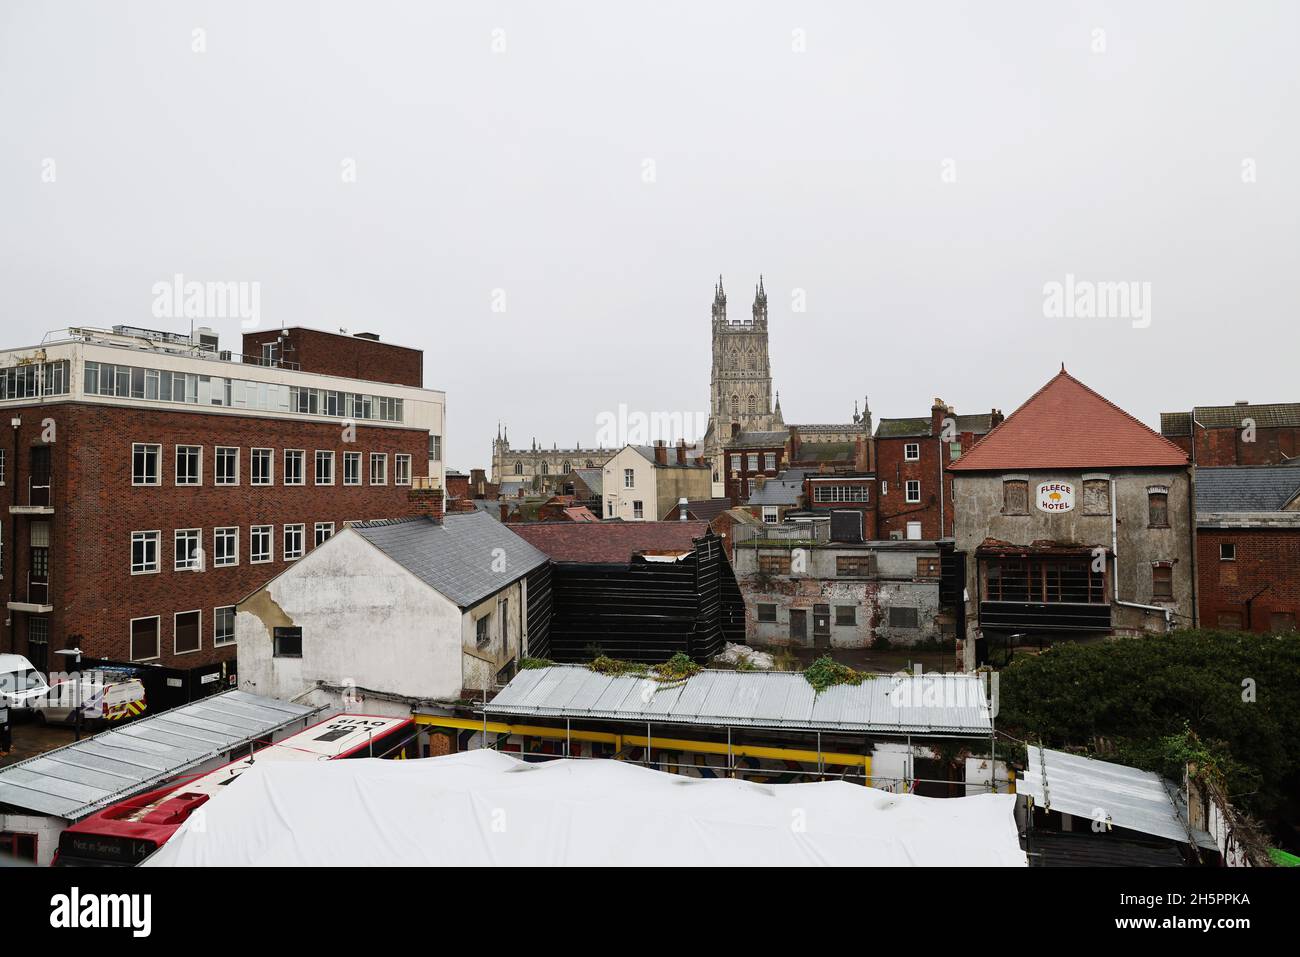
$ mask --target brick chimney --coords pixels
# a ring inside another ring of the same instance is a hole
[[[408,492],[408,515],[428,517],[437,523],[442,523],[444,511],[444,491],[440,488],[432,488],[412,487]]]
[[[990,428],[996,427],[1004,421],[1004,416],[1001,410],[995,408],[991,410],[990,424]]]
[[[943,427],[943,419],[950,414],[950,409],[941,399],[936,397],[932,406],[931,429],[931,436],[938,436],[942,433]]]
[[[663,466],[667,466],[667,449],[664,439],[655,440],[654,449],[655,462],[659,465]]]
[[[507,522],[509,516],[510,508],[508,501],[502,501],[499,503],[500,515],[500,521],[503,523]]]
[[[687,465],[687,452],[685,440],[684,439],[679,440],[676,449],[676,461],[678,465]]]

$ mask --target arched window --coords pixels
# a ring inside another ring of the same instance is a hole
[[[586,468],[591,469],[596,467],[592,460],[588,459],[585,465]]]
[[[571,470],[571,465],[570,461],[566,460],[562,462],[562,473],[565,474],[569,473]]]
[[[756,397],[752,395],[748,396],[748,412],[753,415],[756,411]]]
[[[548,464],[544,459],[540,466],[540,474],[544,476],[549,474],[548,468]]]
[[[740,403],[739,396],[735,395],[732,395],[730,401],[730,410],[732,414],[738,414],[740,410]]]
[[[521,477],[524,473],[524,469],[522,461],[516,461],[514,464],[514,474]]]

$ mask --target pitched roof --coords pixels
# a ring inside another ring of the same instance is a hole
[[[427,518],[404,519],[362,523],[351,526],[354,531],[408,571],[462,608],[472,605],[547,562],[547,556],[504,525],[480,511],[446,514],[440,524]],[[496,554],[504,558],[504,566],[494,561]],[[493,567],[504,567],[506,572],[495,571]]]
[[[789,437],[788,431],[743,431],[723,442],[723,449],[758,448],[775,448],[783,446]]]
[[[506,526],[556,562],[611,564],[626,564],[637,552],[688,551],[694,547],[694,540],[708,535],[708,523],[701,521],[663,521],[659,522],[569,522]]]
[[[756,486],[746,504],[759,506],[763,505],[790,506],[797,505],[803,492],[803,485],[807,470],[799,469],[788,469],[765,481],[761,487]]]
[[[691,500],[686,503],[687,516],[691,519],[710,522],[730,507],[730,500],[726,498],[711,498],[699,500]],[[670,513],[677,510],[677,505]]]
[[[706,468],[705,463],[701,461],[701,452],[695,447],[686,447],[686,464],[678,464],[676,456],[677,446],[665,446],[666,452],[666,463],[662,464],[657,462],[655,454],[655,446],[649,445],[628,445],[634,450],[658,468]]]
[[[1187,456],[1180,448],[1062,370],[1004,421],[948,468],[953,471],[1028,469],[1077,469],[1115,467],[1175,467],[1187,465]]]
[[[602,494],[603,488],[603,468],[580,468],[573,470],[573,474],[579,478],[595,496]]]
[[[927,436],[931,434],[932,422],[929,417],[916,417],[914,418],[882,418],[879,422],[875,433],[877,438]]]
[[[1198,468],[1196,472],[1196,509],[1200,513],[1280,511],[1300,494],[1300,466],[1229,466]]]

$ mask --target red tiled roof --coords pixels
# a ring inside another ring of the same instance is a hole
[[[626,564],[634,554],[641,552],[686,551],[693,549],[693,540],[705,536],[709,531],[708,523],[699,521],[673,522],[569,522],[508,525],[510,529],[555,561],[614,564]]]
[[[953,471],[1032,469],[1075,469],[1153,466],[1185,466],[1189,459],[1181,449],[1064,371],[1062,371],[948,468]]]

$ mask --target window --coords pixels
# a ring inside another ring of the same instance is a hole
[[[385,485],[387,482],[387,453],[372,453],[370,455],[370,485]]]
[[[635,487],[634,484],[634,478],[635,476],[634,469],[626,468],[623,473],[624,475],[624,488],[630,489]]]
[[[315,451],[315,485],[334,485],[334,451],[319,451]]]
[[[235,632],[235,621],[236,615],[235,606],[222,606],[214,608],[214,626],[213,643],[217,646],[233,643],[236,639]]]
[[[283,544],[282,555],[285,562],[301,558],[304,552],[304,538],[305,528],[303,523],[296,524],[286,524],[283,529]]]
[[[486,648],[490,643],[491,637],[490,626],[491,616],[490,613],[477,619],[475,623],[476,631],[476,644],[479,649]]]
[[[776,506],[762,506],[762,521],[766,524],[778,524],[779,520],[779,508]]]
[[[985,600],[995,602],[1033,602],[1083,604],[1106,604],[1106,571],[1094,569],[1092,561],[1084,558],[1053,558],[1028,559],[990,559],[985,566]]]
[[[214,528],[214,567],[232,566],[238,564],[238,537],[239,531],[237,527]]]
[[[776,468],[776,453],[764,453],[764,471],[774,471]]]
[[[1110,483],[1108,479],[1085,479],[1083,483],[1083,510],[1085,515],[1108,515],[1110,511]]]
[[[175,449],[175,485],[180,486],[198,486],[202,484],[202,446],[192,445],[177,445]]]
[[[273,628],[273,657],[281,657],[302,658],[302,627],[278,627]]]
[[[265,563],[273,560],[273,525],[259,525],[250,527],[250,563]]]
[[[875,573],[875,556],[871,552],[852,555],[842,555],[836,557],[836,575],[842,577],[868,577]]]
[[[789,555],[769,555],[758,556],[758,566],[760,574],[777,575],[790,575],[791,559]]]
[[[361,475],[361,452],[344,452],[344,468],[343,485],[348,486],[357,486],[362,484]]]
[[[1149,514],[1149,526],[1155,528],[1169,527],[1168,519],[1167,488],[1153,487],[1148,490]]]
[[[160,531],[136,531],[131,534],[131,575],[154,573],[159,572],[159,551]]]
[[[239,455],[240,451],[238,447],[225,447],[217,446],[215,450],[215,484],[219,486],[233,486],[239,484]]]
[[[918,521],[908,521],[906,524],[905,536],[907,540],[922,540],[922,524]]]
[[[936,578],[941,576],[941,563],[939,558],[931,557],[917,557],[917,577],[926,578]]]
[[[908,503],[919,503],[921,500],[921,483],[916,480],[907,480],[905,490],[905,501]]]
[[[956,461],[961,457],[962,451],[962,446],[960,442],[953,442],[949,444],[950,461]]]
[[[137,486],[155,486],[160,485],[160,467],[161,445],[135,443],[132,447],[132,485]]]
[[[894,606],[889,609],[889,624],[890,628],[907,629],[915,629],[919,627],[918,609],[914,607],[902,607]]]
[[[1236,548],[1235,543],[1220,543],[1220,561],[1235,561],[1236,555]]]
[[[1028,515],[1028,496],[1027,492],[1028,484],[1027,480],[1004,480],[1003,484],[1004,496],[1003,514],[1012,515]]]
[[[284,486],[300,486],[305,484],[305,452],[301,450],[284,450]]]
[[[905,461],[919,461],[920,457],[920,447],[919,443],[906,443],[904,449],[904,457]]]
[[[756,607],[757,620],[760,622],[777,622],[777,604],[758,604]]]
[[[334,523],[316,523],[314,527],[314,546],[319,547],[332,536],[334,531]]]
[[[516,461],[514,464],[514,475],[520,476],[524,474],[523,463],[520,461]]]
[[[817,483],[813,486],[814,503],[866,503],[870,497],[867,485],[829,485]]]
[[[412,480],[411,475],[411,456],[408,454],[396,454],[394,458],[394,484],[399,485],[411,485]]]
[[[747,455],[747,471],[754,472],[758,470],[758,465],[759,457],[757,453],[751,453]]]
[[[441,436],[437,435],[431,434],[429,440],[429,459],[433,461],[441,461],[442,457],[441,448]]]
[[[174,531],[174,571],[202,571],[201,529],[179,529]]]
[[[1159,600],[1169,600],[1173,599],[1172,566],[1166,562],[1152,566],[1152,598]]]
[[[607,517],[611,518],[615,517],[615,504],[613,500],[612,500],[607,503]]]
[[[741,456],[738,454],[733,454],[730,456],[731,466],[731,471],[736,472],[740,471]]]
[[[274,484],[273,458],[273,449],[265,448],[253,448],[251,452],[251,485],[268,486]]]
[[[155,659],[160,656],[159,641],[159,615],[150,617],[138,618],[130,620],[130,650],[131,660],[136,661]]]
[[[633,500],[633,514],[635,519],[640,519],[644,518],[643,507],[643,502],[639,500]]]
[[[838,626],[851,626],[856,625],[856,606],[835,606],[835,624]]]
[[[178,655],[198,651],[201,647],[201,612],[196,610],[174,614],[174,653]]]
[[[0,449],[0,486],[5,485],[6,451],[6,450]]]

